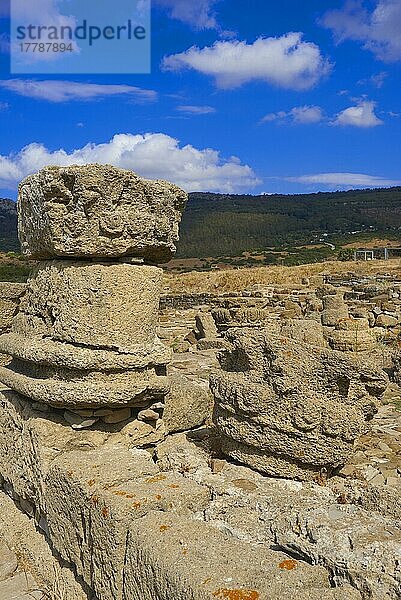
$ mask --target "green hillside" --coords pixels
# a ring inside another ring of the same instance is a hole
[[[20,247],[17,234],[17,222],[16,203],[8,199],[0,198],[0,251],[19,251]]]
[[[206,193],[192,193],[183,218],[178,253],[178,257],[237,256],[246,251],[253,251],[317,242],[323,234],[328,234],[327,241],[331,238],[346,238],[355,232],[373,233],[377,236],[394,238],[401,235],[401,186],[396,188],[301,195],[265,195],[261,196],[239,195],[225,195]]]
[[[253,252],[289,248],[305,244],[317,244],[321,241],[333,242],[337,246],[351,240],[378,237],[401,240],[401,187],[383,189],[295,195],[264,195],[260,196],[201,193],[191,193],[182,223],[177,258],[227,256],[238,257],[244,252]],[[0,198],[0,251],[18,251],[16,208],[15,202]],[[331,251],[327,248],[320,252],[322,260]]]

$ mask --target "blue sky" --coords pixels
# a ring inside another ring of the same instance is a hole
[[[144,177],[170,179],[190,191],[214,191],[240,193],[286,193],[401,185],[400,151],[401,129],[400,75],[401,71],[401,0],[303,0],[248,0],[153,0],[152,5],[152,74],[125,75],[10,75],[7,36],[8,26],[7,11],[1,8],[0,67],[0,195],[15,198],[19,180],[47,164],[68,164],[90,162],[110,163],[133,170]],[[62,11],[61,0],[30,0],[38,13]]]

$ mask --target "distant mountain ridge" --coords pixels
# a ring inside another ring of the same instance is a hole
[[[399,236],[401,246],[401,187],[293,195],[238,195],[207,193],[192,193],[182,220],[177,257],[197,257],[237,256],[246,251],[280,247],[287,245],[308,244],[313,240],[318,241],[320,236],[351,236],[355,231],[393,237]],[[0,202],[0,251],[18,250],[16,202],[1,197]]]

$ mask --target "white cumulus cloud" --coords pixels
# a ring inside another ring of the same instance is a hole
[[[401,60],[401,0],[375,0],[373,11],[369,10],[366,3],[361,0],[349,0],[342,9],[327,11],[322,20],[322,24],[332,30],[338,42],[341,42],[348,39],[362,42],[365,49],[372,51],[378,58],[384,61],[396,61]]]
[[[401,184],[401,180],[397,180],[364,174],[352,173],[320,173],[322,174],[306,175],[295,177],[287,178],[288,181],[296,182],[308,185],[327,185],[330,189],[347,188],[367,188],[384,187],[397,186]]]
[[[363,128],[372,128],[383,124],[383,121],[376,116],[375,111],[376,103],[371,101],[360,101],[357,105],[347,108],[338,114],[334,122],[335,125],[346,126],[351,126]]]
[[[274,113],[269,113],[262,119],[261,123],[277,121],[283,123],[287,122],[297,124],[312,124],[321,122],[324,117],[322,109],[318,106],[302,106],[293,108],[289,111],[281,111]]]
[[[0,156],[0,187],[13,190],[21,179],[47,165],[64,165],[96,163],[109,164],[134,171],[145,178],[154,179],[164,179],[174,182],[189,191],[214,191],[231,193],[252,188],[260,183],[253,170],[234,156],[224,160],[218,151],[211,149],[198,149],[191,145],[181,146],[178,140],[161,133],[148,133],[144,135],[127,134],[116,134],[109,142],[98,144],[90,144],[69,152],[62,149],[51,151],[41,144],[33,143],[21,149],[18,153]]]
[[[311,42],[304,41],[301,33],[292,32],[280,37],[259,38],[252,44],[248,44],[244,41],[217,41],[213,46],[204,48],[192,47],[185,52],[164,57],[162,65],[165,70],[178,71],[189,68],[214,78],[217,86],[221,88],[235,88],[252,81],[264,81],[274,85],[288,89],[303,90],[313,87],[331,68],[329,61],[323,57],[318,46]]]
[[[154,3],[167,9],[171,18],[179,20],[199,30],[206,29],[216,29],[218,25],[213,11],[213,7],[217,0],[153,0]]]
[[[137,102],[142,102],[153,101],[157,99],[157,93],[152,90],[148,90],[127,85],[96,84],[59,80],[34,80],[11,79],[7,80],[0,80],[0,87],[7,90],[23,96],[54,102],[65,102],[75,100],[91,100],[108,96],[127,95]]]

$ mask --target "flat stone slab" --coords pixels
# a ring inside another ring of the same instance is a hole
[[[88,257],[105,258],[129,256],[143,258],[151,263],[168,262],[175,253],[175,245],[178,239],[178,226],[188,197],[186,193],[175,185],[164,181],[149,181],[141,178],[131,171],[124,170],[108,165],[93,164],[84,166],[47,167],[23,180],[19,187],[18,209],[19,213],[19,233],[23,254],[35,259],[62,257]]]

